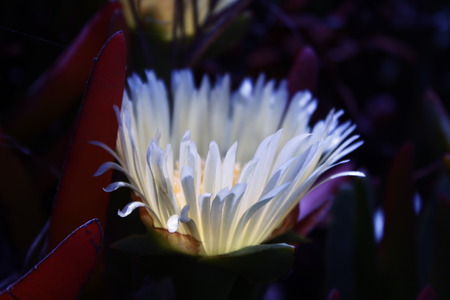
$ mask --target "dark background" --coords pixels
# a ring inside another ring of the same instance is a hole
[[[292,0],[276,1],[255,0],[244,10],[249,18],[248,26],[242,27],[242,38],[232,34],[216,41],[216,49],[197,63],[195,69],[197,74],[204,72],[211,74],[231,73],[235,86],[246,76],[254,77],[263,72],[270,78],[283,79],[289,75],[299,52],[309,46],[317,58],[318,77],[312,88],[320,103],[316,118],[324,116],[332,107],[345,109],[345,118],[355,122],[365,145],[351,156],[356,168],[361,168],[369,176],[366,181],[351,181],[339,192],[331,215],[309,235],[310,242],[298,247],[294,269],[286,277],[271,285],[270,294],[287,299],[325,299],[331,290],[338,289],[343,299],[415,299],[424,287],[431,286],[441,300],[450,298],[450,262],[448,256],[450,248],[450,200],[449,173],[450,123],[448,117],[450,90],[450,4],[446,1],[325,1]],[[30,87],[68,45],[86,22],[101,5],[101,1],[18,1],[0,2],[0,125],[6,128],[16,106],[20,104]],[[13,142],[16,151],[38,186],[43,176],[52,179],[38,194],[44,220],[50,215],[62,162],[51,165],[45,162],[52,151],[64,152],[78,106],[74,106],[46,130],[28,140],[20,140],[3,131],[2,137]],[[20,274],[25,257],[14,247],[14,231],[6,220],[7,211],[1,203],[6,194],[0,194],[0,283],[6,284],[13,274]],[[373,214],[382,209],[386,218],[384,240],[375,242],[371,230]],[[0,166],[3,178],[7,178],[9,170]],[[31,236],[37,234],[40,229],[31,228]],[[414,210],[414,203],[420,203],[420,209]],[[401,160],[412,153],[412,160]],[[20,221],[26,228],[27,218]],[[20,182],[16,182],[17,189],[23,187]],[[135,62],[130,69],[137,68]]]

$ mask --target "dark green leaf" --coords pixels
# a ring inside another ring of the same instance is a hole
[[[369,186],[370,178],[364,179],[356,178],[354,188],[355,195],[354,199],[355,211],[355,222],[354,226],[355,230],[355,250],[354,265],[356,293],[356,299],[379,299],[378,295],[379,281],[377,266],[377,257],[373,223],[372,219],[373,213],[373,198],[374,192]]]
[[[387,184],[385,196],[383,200],[385,219],[384,234],[381,249],[382,253],[383,283],[385,289],[383,299],[412,299],[418,294],[416,243],[415,230],[417,225],[413,207],[414,186],[413,177],[413,146],[407,143],[398,153],[394,160],[387,179]]]
[[[282,276],[288,272],[292,265],[294,257],[294,252],[295,248],[286,244],[264,244],[260,245],[247,247],[237,251],[220,256],[210,257],[204,257],[200,259],[200,261],[213,265],[222,267],[236,272],[248,280],[252,282],[269,281],[274,280]]]

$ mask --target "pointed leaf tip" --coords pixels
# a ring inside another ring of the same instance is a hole
[[[0,295],[0,299],[8,299],[8,295],[15,299],[45,299],[49,300],[66,299],[77,299],[83,287],[89,279],[92,272],[97,263],[99,251],[103,238],[102,230],[98,219],[93,219],[78,228],[69,235],[48,255],[25,275],[7,288],[4,294]]]
[[[319,66],[318,58],[315,52],[311,47],[308,46],[302,49],[301,49],[288,76],[288,89],[291,95],[298,91],[307,90],[313,92],[316,88],[318,76]]]
[[[112,171],[106,171],[101,177],[91,178],[98,168],[106,161],[112,161],[115,157],[113,151],[107,151],[115,147],[118,126],[113,106],[121,106],[126,74],[126,53],[124,36],[122,32],[117,32],[109,38],[99,53],[92,70],[79,116],[71,148],[66,159],[67,163],[59,187],[59,191],[56,198],[49,233],[49,248],[53,247],[60,241],[77,225],[95,217],[102,223],[105,219],[109,195],[104,193],[102,188],[111,182]],[[102,148],[93,149],[91,143]]]

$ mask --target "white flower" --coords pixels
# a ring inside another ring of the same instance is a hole
[[[345,162],[341,159],[362,144],[357,135],[352,135],[355,126],[348,122],[339,124],[338,119],[343,113],[331,111],[325,120],[320,121],[310,128],[308,124],[317,104],[309,92],[298,92],[289,103],[285,81],[277,86],[274,81],[266,81],[261,75],[255,83],[248,79],[244,80],[237,91],[231,93],[229,76],[218,77],[213,86],[206,75],[197,89],[191,71],[177,71],[172,74],[171,94],[153,72],[146,72],[146,82],[134,75],[128,79],[128,92],[124,93],[122,108],[118,112],[119,128],[117,140],[117,164],[109,162],[101,166],[97,175],[110,168],[118,169],[127,175],[130,183],[114,182],[104,190],[112,191],[120,187],[130,187],[143,201],[130,202],[118,215],[125,217],[138,207],[145,207],[152,220],[154,228],[166,229],[171,235],[190,236],[199,242],[197,253],[204,255],[214,255],[223,254],[266,241],[307,193],[320,184],[316,180],[326,171],[336,165]],[[365,176],[359,172],[353,171],[336,174],[324,181],[343,176]],[[169,104],[169,99],[173,99],[173,108]]]

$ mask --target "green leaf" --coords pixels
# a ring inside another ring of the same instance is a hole
[[[374,234],[374,230],[372,218],[373,214],[373,208],[372,206],[374,201],[373,197],[374,193],[369,184],[371,178],[355,178],[354,192],[355,218],[354,223],[355,233],[355,252],[354,261],[356,296],[357,299],[379,299],[378,291],[379,287],[379,275],[377,267],[377,261],[376,244]]]
[[[326,290],[338,289],[343,299],[355,299],[355,272],[354,268],[355,248],[355,211],[354,190],[349,186],[345,186],[337,195],[333,205],[332,211],[333,217],[328,236],[325,261],[327,278],[326,281]]]
[[[211,257],[202,257],[199,261],[213,265],[222,267],[235,272],[252,282],[265,282],[277,279],[287,273],[290,269],[294,259],[295,247],[285,244],[264,244],[260,245],[247,247],[237,251],[223,255]]]
[[[432,217],[434,221],[433,227],[433,245],[431,259],[432,259],[431,274],[431,278],[430,283],[436,291],[438,299],[449,299],[450,295],[450,238],[449,240],[450,232],[450,176],[446,173],[438,181],[438,185],[435,190],[436,194],[434,199],[436,207],[435,212],[432,212]]]
[[[116,242],[112,244],[112,247],[118,250],[131,254],[139,256],[164,255],[168,254],[173,255],[188,255],[178,251],[171,246],[160,234],[154,231],[149,230],[145,235],[139,235],[135,234],[123,239]]]
[[[245,12],[235,18],[230,24],[221,34],[209,47],[204,56],[207,57],[214,57],[222,54],[232,46],[237,43],[244,38],[247,32],[253,17],[249,14]]]
[[[294,247],[286,244],[265,244],[247,247],[227,254],[215,256],[199,256],[191,255],[180,252],[175,249],[165,240],[163,236],[156,232],[149,231],[146,235],[133,235],[117,242],[112,245],[113,248],[138,256],[150,256],[150,261],[157,260],[157,264],[162,261],[167,260],[171,260],[160,268],[154,265],[154,271],[160,275],[170,274],[177,271],[180,267],[178,264],[191,263],[193,262],[198,265],[203,265],[219,267],[239,275],[252,282],[269,281],[274,280],[287,273],[292,265],[294,257]],[[173,264],[174,269],[170,269]]]
[[[292,244],[302,244],[310,242],[310,240],[304,236],[297,233],[291,230],[281,235],[276,237],[268,242],[271,244],[283,243]]]
[[[286,244],[266,244],[248,247],[231,253],[215,256],[202,256],[185,254],[176,250],[165,240],[164,236],[155,231],[150,231],[144,235],[133,235],[117,242],[112,245],[113,248],[139,256],[142,260],[141,267],[146,268],[153,278],[160,280],[168,276],[173,280],[177,298],[188,299],[256,299],[264,290],[264,285],[259,284],[277,279],[287,273],[291,268],[294,258],[294,247]]]
[[[416,234],[417,219],[414,212],[413,204],[414,190],[413,167],[413,145],[407,144],[400,149],[393,162],[387,178],[387,184],[383,203],[385,215],[384,235],[381,246],[382,255],[382,265],[384,292],[383,299],[413,299],[418,293],[417,257]]]

